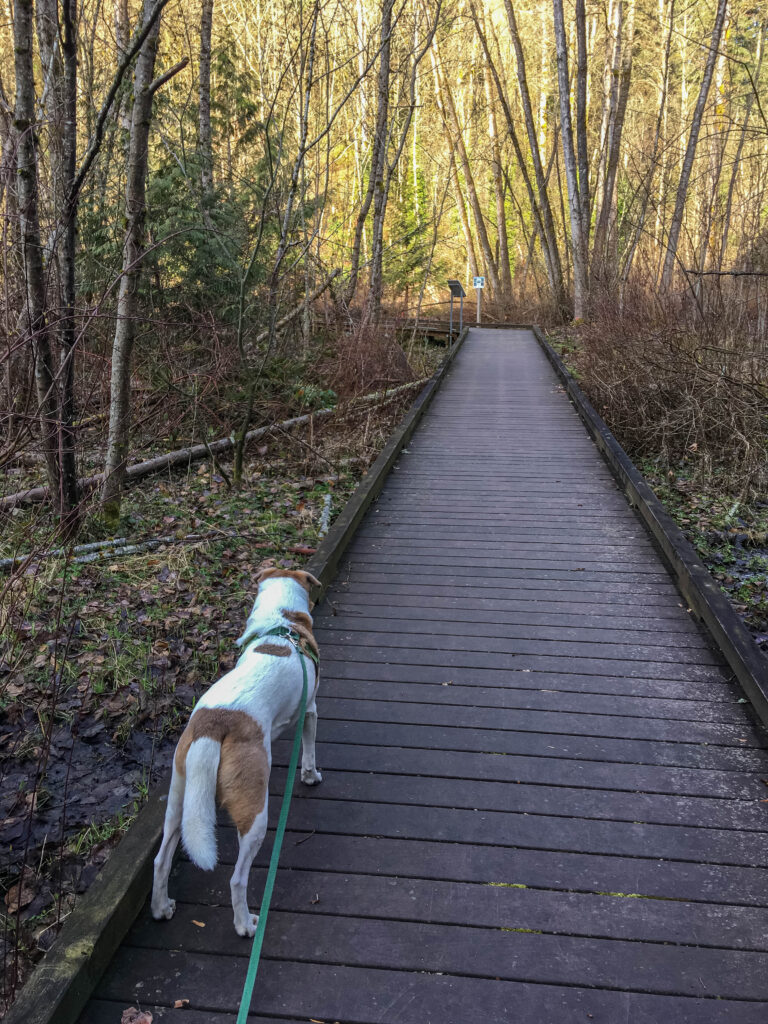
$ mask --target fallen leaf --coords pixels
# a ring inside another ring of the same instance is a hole
[[[14,914],[31,903],[36,894],[36,890],[25,883],[16,883],[10,887],[5,897],[5,903],[10,913]]]
[[[121,1024],[152,1024],[153,1020],[153,1014],[149,1011],[141,1011],[134,1007],[129,1007],[123,1011],[121,1019]]]
[[[175,1000],[173,1007],[175,1009],[184,1009],[189,1008],[190,1004],[190,1000],[185,998]]]
[[[192,923],[195,925],[201,928],[205,928],[205,923],[197,920],[192,919]]]

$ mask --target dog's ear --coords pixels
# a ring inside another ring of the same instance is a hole
[[[321,588],[322,586],[321,582],[313,575],[305,570],[301,570],[301,573],[305,578],[308,584],[316,587]]]
[[[254,581],[257,588],[262,581],[274,573],[276,567],[272,564],[262,565],[257,572]]]

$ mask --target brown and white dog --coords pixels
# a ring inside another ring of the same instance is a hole
[[[303,644],[318,654],[312,631],[310,588],[319,582],[308,572],[268,568],[257,574],[257,597],[238,644],[244,648],[235,667],[203,693],[176,748],[161,847],[155,859],[151,910],[155,919],[172,918],[176,903],[168,897],[168,880],[174,853],[180,837],[191,860],[203,870],[212,870],[217,862],[216,827],[216,801],[226,808],[239,834],[239,856],[230,882],[235,929],[240,936],[253,936],[259,918],[247,909],[247,885],[250,867],[266,835],[272,742],[286,729],[296,727],[303,685],[303,674],[298,650],[288,637],[263,636],[275,627],[288,627],[300,636]],[[307,786],[323,781],[315,765],[316,703],[318,675],[311,660],[307,659],[309,685],[303,725],[301,779]]]

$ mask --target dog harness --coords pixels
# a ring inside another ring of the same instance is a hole
[[[271,636],[281,637],[289,640],[299,654],[309,658],[317,668],[319,663],[317,654],[309,645],[304,637],[294,628],[287,626],[278,626],[264,632],[256,631],[247,635],[240,645],[243,651],[255,641],[259,641]]]
[[[303,722],[306,710],[308,690],[308,677],[306,658],[310,658],[317,670],[318,658],[314,651],[308,648],[305,640],[298,632],[287,626],[279,626],[267,631],[247,637],[243,647],[255,640],[271,636],[278,636],[289,640],[299,654],[303,676],[302,693],[285,788],[257,926],[254,936],[244,987],[237,1018],[237,1024],[246,1024],[261,954],[264,936],[292,794],[300,747]]]

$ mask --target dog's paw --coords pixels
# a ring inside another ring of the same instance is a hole
[[[322,774],[315,768],[310,768],[301,770],[301,781],[306,785],[311,786],[316,785],[322,782]]]
[[[235,930],[239,936],[252,938],[255,934],[259,919],[258,915],[249,914],[244,921],[235,920]]]
[[[167,899],[163,902],[153,903],[151,909],[154,920],[170,920],[173,916],[175,912],[176,906],[175,900]]]

